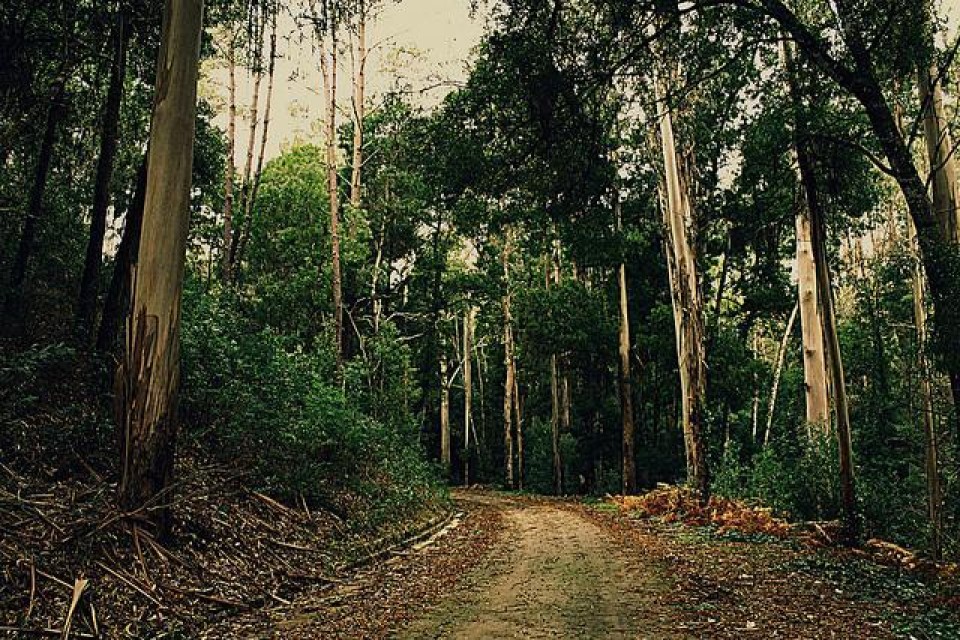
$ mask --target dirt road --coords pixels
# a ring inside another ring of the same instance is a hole
[[[512,496],[493,492],[454,492],[461,523],[427,543],[395,551],[389,556],[306,591],[292,602],[225,619],[211,628],[204,638],[362,639],[391,638],[401,639],[614,638],[658,639],[663,638],[775,638],[818,639],[918,637],[960,637],[960,626],[946,626],[931,607],[939,600],[918,578],[862,560],[842,550],[812,550],[781,540],[728,537],[662,520],[628,517],[613,505]]]
[[[666,612],[658,605],[657,597],[665,588],[655,570],[645,566],[623,551],[601,527],[577,514],[549,504],[532,504],[498,496],[464,494],[457,497],[466,505],[485,503],[502,511],[504,529],[499,543],[484,563],[478,567],[434,610],[400,633],[399,638],[447,638],[470,639],[507,638],[665,638],[683,637],[666,631]]]

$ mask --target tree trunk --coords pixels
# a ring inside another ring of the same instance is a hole
[[[441,463],[448,478],[451,470],[451,443],[450,420],[449,410],[450,406],[450,387],[448,379],[448,366],[446,354],[441,353],[440,358],[440,424],[441,446]]]
[[[121,7],[117,12],[115,31],[115,50],[110,72],[109,83],[102,123],[99,158],[96,172],[90,230],[81,280],[76,319],[78,327],[85,338],[93,325],[96,311],[107,214],[110,200],[110,189],[113,175],[117,146],[120,112],[122,100],[126,65],[126,53],[130,32],[124,16],[124,11]]]
[[[943,237],[954,244],[958,241],[958,194],[955,153],[943,103],[943,91],[940,83],[935,81],[938,75],[938,69],[934,66],[927,68],[921,68],[918,73],[918,85],[924,124],[924,136],[933,185],[932,192],[933,196],[932,203],[934,214],[940,226]]]
[[[674,303],[675,324],[678,330],[677,343],[681,385],[681,399],[689,478],[690,483],[698,493],[700,501],[705,504],[709,501],[710,483],[707,449],[704,431],[706,382],[704,343],[704,317],[695,257],[689,229],[693,222],[692,205],[674,139],[672,117],[663,97],[667,93],[657,84],[659,95],[661,146],[664,160],[665,214],[669,270]]]
[[[236,37],[231,32],[229,36],[231,40],[228,52],[228,63],[229,67],[228,84],[229,90],[227,146],[227,155],[224,187],[223,232],[221,263],[221,277],[224,282],[228,282],[230,278],[230,253],[233,233],[232,229],[233,217],[236,144],[236,119],[237,115],[236,92]]]
[[[853,543],[859,537],[859,533],[852,450],[851,429],[844,373],[837,330],[830,272],[826,254],[825,227],[819,196],[812,154],[807,146],[809,139],[803,106],[797,83],[791,48],[788,43],[783,43],[783,49],[790,93],[796,115],[794,126],[794,144],[801,181],[807,201],[806,213],[809,217],[811,243],[822,315],[824,340],[829,362],[829,371],[834,393],[836,408],[836,430],[840,467],[841,501],[843,512],[843,536],[846,542]]]
[[[464,316],[463,345],[463,373],[464,395],[464,441],[462,466],[463,470],[463,482],[465,486],[469,485],[470,451],[470,434],[472,418],[472,397],[473,393],[472,374],[472,354],[473,308],[468,306]]]
[[[354,124],[352,158],[351,189],[350,201],[352,209],[356,210],[362,207],[361,182],[361,175],[363,160],[363,130],[365,114],[365,68],[367,59],[366,36],[366,9],[364,0],[359,0],[358,12],[357,51],[356,68],[354,82],[353,110]]]
[[[334,342],[338,375],[342,375],[343,361],[343,315],[339,220],[339,201],[337,147],[336,91],[338,55],[338,46],[336,24],[332,22],[328,27],[330,35],[329,55],[325,45],[321,55],[326,114],[326,163],[329,203],[330,227],[332,256],[331,260],[332,276],[332,299],[335,324]]]
[[[561,405],[561,386],[557,353],[552,353],[550,357],[551,385],[551,448],[552,454],[553,488],[554,494],[559,496],[563,493],[562,460],[560,450],[560,434],[563,409]],[[559,283],[559,270],[557,266],[556,254],[553,260],[548,260],[546,264],[546,283],[549,290],[551,282]]]
[[[932,557],[937,560],[942,559],[943,543],[942,538],[943,520],[942,515],[943,499],[940,481],[938,441],[936,429],[930,369],[926,352],[927,330],[927,318],[923,274],[918,252],[913,224],[908,218],[907,222],[911,246],[915,255],[915,262],[912,275],[913,307],[918,346],[917,355],[921,389],[922,412],[925,453],[925,470],[927,489],[928,516],[930,527],[930,547]]]
[[[51,96],[32,184],[28,198],[28,202],[22,234],[11,272],[6,309],[9,315],[19,317],[23,314],[22,303],[23,289],[28,263],[33,251],[38,224],[43,211],[43,201],[56,139],[56,133],[65,112],[65,76],[61,75],[55,79],[51,87]]]
[[[170,497],[177,427],[177,397],[179,382],[179,349],[181,300],[188,228],[203,0],[167,0],[164,7],[163,22],[150,141],[145,204],[139,258],[135,278],[124,359],[117,373],[118,388],[116,396],[121,439],[121,473],[118,499],[122,510],[152,517],[161,535],[169,533],[171,525]]]
[[[513,396],[514,412],[514,420],[516,436],[517,463],[516,470],[517,488],[522,491],[524,487],[524,443],[522,415],[521,397],[519,391],[519,375],[515,371],[514,378]]]
[[[230,239],[228,261],[231,280],[235,275],[237,254],[242,237],[249,226],[250,199],[252,194],[252,178],[254,153],[256,146],[256,133],[259,122],[259,103],[261,87],[264,74],[262,66],[263,27],[254,25],[257,34],[255,45],[257,49],[255,67],[252,71],[254,79],[250,108],[247,143],[245,156],[244,167],[241,179],[239,206],[237,210],[243,213],[242,227],[235,231]]]
[[[818,293],[816,269],[812,251],[810,223],[801,205],[796,218],[796,248],[800,315],[801,323],[805,397],[806,403],[806,422],[810,425],[816,425],[826,432],[830,430],[829,400],[820,301]]]
[[[511,250],[511,233],[509,228],[505,233],[502,255],[502,262],[504,278],[504,291],[502,299],[503,321],[504,360],[505,374],[503,410],[504,430],[504,467],[506,487],[511,490],[514,486],[514,471],[513,462],[514,448],[512,422],[514,379],[515,374],[513,348],[511,301],[509,270],[509,262]]]
[[[268,81],[264,112],[263,124],[256,166],[251,187],[245,199],[244,218],[244,225],[236,243],[237,247],[233,259],[235,272],[241,260],[251,232],[253,207],[255,203],[261,181],[270,122],[276,60],[277,19],[275,12],[271,18],[272,22],[268,58]]]
[[[630,358],[630,334],[626,266],[622,260],[618,268],[619,293],[619,388],[622,430],[622,494],[627,495],[635,493],[637,489],[635,439],[636,440],[634,420]],[[621,206],[618,193],[615,202],[617,226],[621,228]]]
[[[767,419],[763,442],[766,447],[769,443],[776,406],[780,382],[789,340],[791,336],[800,305],[798,303],[794,307],[790,315],[779,347],[767,415]]]
[[[109,287],[104,302],[97,338],[96,349],[103,353],[113,351],[116,346],[119,329],[129,312],[129,299],[133,273],[138,256],[147,182],[147,159],[145,155],[138,170],[134,194],[127,211],[122,236],[114,261],[114,267]]]

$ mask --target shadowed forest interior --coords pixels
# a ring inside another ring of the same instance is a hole
[[[420,617],[365,619],[358,601],[333,614],[328,594],[392,554],[414,573],[422,551],[455,582],[545,521],[555,523],[601,556],[610,534],[641,518],[651,556],[683,553],[676,522],[721,559],[732,542],[815,547],[789,560],[839,580],[819,554],[895,567],[895,578],[858,564],[855,589],[909,593],[875,629],[876,637],[958,637],[960,534],[960,199],[955,141],[960,10],[947,0],[113,0],[5,0],[0,7],[0,605],[0,632],[85,637],[245,637],[253,629],[282,629],[273,608],[295,607],[306,592],[319,612],[301,637],[381,637]],[[651,611],[638,605],[617,635],[581,617],[556,634],[569,637],[642,637]],[[684,600],[687,637],[735,637],[742,620],[700,628],[707,610]],[[785,629],[785,637],[821,637],[827,624],[813,614]],[[497,626],[449,632],[451,637],[501,637]],[[861,627],[840,613],[839,636]],[[628,563],[584,569],[598,578]],[[410,628],[428,636],[429,616]]]

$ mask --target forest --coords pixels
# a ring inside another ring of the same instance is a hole
[[[960,638],[960,186],[954,136],[960,109],[960,6],[946,0],[3,0],[0,17],[0,636],[100,638],[657,637]],[[443,32],[440,15],[461,14],[480,34],[450,71],[425,48],[398,44],[391,22],[404,15],[424,16],[418,35]]]

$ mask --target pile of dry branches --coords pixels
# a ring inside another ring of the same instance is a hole
[[[168,499],[174,503],[177,520],[173,540],[161,541],[152,536],[142,513],[120,513],[115,506],[115,486],[90,468],[86,477],[65,479],[27,477],[0,462],[0,631],[22,636],[139,637],[173,631],[191,634],[219,619],[247,609],[282,605],[309,584],[334,583],[347,560],[370,554],[369,538],[351,533],[335,514],[306,507],[293,508],[243,486],[243,477],[224,467],[187,462],[178,469],[179,484]]]
[[[701,505],[696,495],[690,489],[674,486],[661,485],[656,489],[639,496],[619,496],[611,499],[624,510],[650,517],[657,517],[667,522],[679,522],[694,526],[716,526],[719,532],[737,531],[746,534],[762,534],[785,538],[792,534],[794,528],[784,520],[773,516],[771,509],[752,506],[742,502],[716,496],[712,496],[707,506]]]

